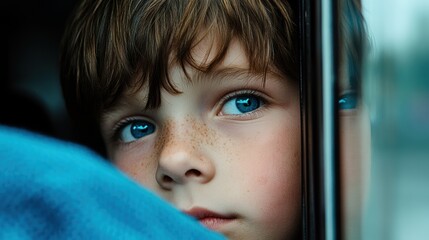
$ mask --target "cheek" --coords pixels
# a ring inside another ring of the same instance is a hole
[[[154,187],[155,172],[156,166],[155,161],[153,161],[151,152],[153,152],[153,146],[139,146],[139,144],[135,144],[135,146],[131,147],[127,147],[123,149],[117,149],[111,157],[114,164],[122,171],[136,181],[142,185],[150,188]]]
[[[343,205],[343,211],[349,219],[359,219],[361,212],[362,203],[364,204],[368,195],[369,187],[371,164],[371,138],[369,117],[364,109],[357,109],[353,115],[341,115],[340,120],[340,162],[341,180],[343,188],[341,192]]]
[[[276,209],[284,209],[287,205],[287,203],[294,202],[293,198],[299,198],[300,182],[300,162],[299,145],[295,141],[291,141],[281,136],[283,134],[277,134],[277,136],[265,141],[262,149],[268,150],[253,154],[253,160],[249,167],[252,172],[253,178],[252,184],[257,191],[254,192],[261,205],[265,207],[265,210],[269,215],[275,213]]]
[[[301,208],[301,183],[300,132],[299,125],[292,124],[288,125],[271,121],[271,129],[265,129],[263,134],[259,133],[251,139],[242,142],[240,149],[243,149],[239,155],[235,162],[239,162],[239,166],[233,167],[240,176],[244,176],[237,189],[247,189],[242,193],[246,198],[248,202],[250,213],[258,223],[268,229],[273,229],[272,232],[290,232],[299,220]]]

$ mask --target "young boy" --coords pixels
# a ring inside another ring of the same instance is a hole
[[[63,38],[61,65],[62,86],[68,109],[87,137],[99,136],[104,145],[101,151],[119,168],[145,187],[151,190],[185,213],[194,217],[207,227],[223,234],[231,239],[294,239],[299,235],[301,220],[300,104],[296,48],[296,26],[290,3],[282,0],[261,1],[245,0],[203,1],[199,0],[175,1],[149,0],[83,0],[76,8]]]

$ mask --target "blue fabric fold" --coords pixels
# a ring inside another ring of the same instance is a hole
[[[205,228],[195,220],[185,215],[151,192],[133,181],[100,156],[83,146],[37,134],[20,129],[0,126],[0,239],[224,239],[222,236]]]

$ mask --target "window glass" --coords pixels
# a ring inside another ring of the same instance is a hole
[[[376,1],[364,0],[360,3],[349,0],[343,0],[341,10],[345,17],[341,20],[345,27],[343,33],[345,50],[339,87],[340,105],[339,114],[341,206],[342,232],[345,239],[429,239],[429,189],[427,185],[429,181],[429,43],[429,0],[380,0]],[[359,15],[350,15],[355,7],[363,14],[362,25],[358,24]],[[358,93],[348,96],[347,92]]]

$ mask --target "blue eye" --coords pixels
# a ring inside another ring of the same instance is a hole
[[[131,122],[127,124],[121,129],[120,134],[120,139],[124,142],[131,142],[149,135],[155,132],[156,127],[155,126],[155,125],[147,121],[141,120],[137,120]]]
[[[357,98],[356,93],[352,92],[353,93],[348,93],[341,96],[340,97],[339,101],[338,102],[340,111],[341,110],[347,110],[354,109],[356,108],[358,99]]]
[[[228,100],[224,105],[221,112],[225,115],[236,115],[248,113],[253,111],[259,108],[263,105],[263,103],[260,97],[254,95],[248,94],[244,94],[246,95],[240,95],[236,97],[234,97]]]

